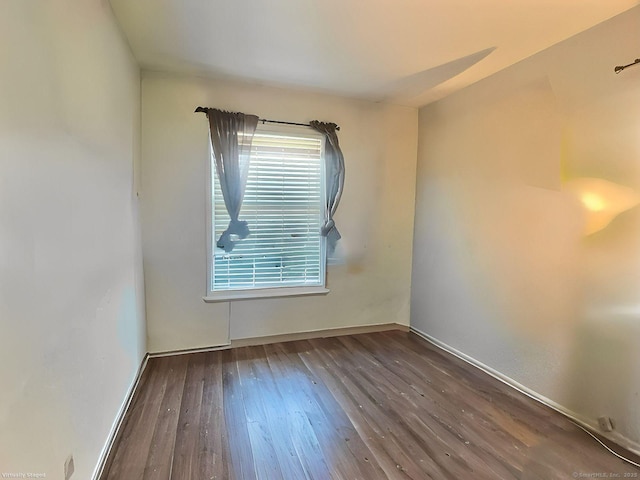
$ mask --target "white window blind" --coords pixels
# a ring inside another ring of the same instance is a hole
[[[254,136],[247,185],[239,219],[248,221],[250,233],[248,237],[237,242],[230,253],[216,247],[216,240],[227,227],[229,221],[215,169],[212,163],[212,249],[211,291],[324,285],[325,243],[319,232],[322,225],[324,196],[322,158],[322,137],[311,131],[285,133],[267,130],[261,124]]]

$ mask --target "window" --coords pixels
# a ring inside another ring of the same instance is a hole
[[[259,125],[253,138],[248,178],[240,218],[249,222],[250,235],[237,243],[231,253],[216,247],[216,241],[228,225],[229,221],[213,162],[211,162],[211,210],[208,300],[315,293],[325,293],[325,238],[319,234],[323,219],[324,191],[323,136],[308,128],[290,127],[285,129]]]

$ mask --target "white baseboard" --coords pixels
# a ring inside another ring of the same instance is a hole
[[[323,329],[292,333],[233,339],[227,344],[204,347],[166,351],[154,352],[148,354],[149,358],[153,358],[186,354],[216,351],[248,346],[252,346],[265,345],[275,343],[337,336],[379,332],[393,330],[409,331],[409,326],[396,323],[385,323],[383,324],[373,324],[357,326],[338,327],[327,329]]]
[[[601,436],[633,453],[640,455],[640,444],[631,440],[617,432],[601,432],[598,427],[596,421],[587,418],[563,406],[516,381],[470,356],[458,350],[422,331],[414,327],[410,327],[410,331],[414,333],[435,346],[457,357],[471,365],[479,369],[512,388],[540,403],[560,413],[584,428]]]
[[[147,365],[150,354],[146,354],[142,361],[137,373],[130,386],[127,394],[120,408],[114,421],[106,442],[100,454],[98,462],[92,476],[92,480],[99,480],[99,479],[103,472],[107,459],[115,441],[117,435],[122,425],[125,415],[128,410],[134,395],[136,391],[143,373]]]
[[[410,327],[396,323],[385,323],[383,324],[373,324],[357,326],[341,327],[331,328],[284,334],[237,339],[231,340],[231,348],[260,345],[292,341],[332,337],[346,335],[353,335],[386,331],[393,330],[400,330],[408,332]]]
[[[231,343],[225,343],[225,344],[203,347],[190,348],[175,350],[169,350],[165,351],[153,352],[148,353],[148,358],[155,358],[187,354],[208,352],[224,350],[231,348]]]

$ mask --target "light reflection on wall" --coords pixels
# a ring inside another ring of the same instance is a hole
[[[640,196],[634,189],[599,178],[588,178],[584,177],[572,179],[564,183],[563,189],[572,194],[581,202],[585,209],[586,217],[584,235],[590,235],[607,227],[613,219],[623,212],[629,210],[640,203]]]

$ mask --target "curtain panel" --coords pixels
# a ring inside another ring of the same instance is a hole
[[[329,254],[334,252],[337,242],[341,237],[333,218],[339,204],[342,195],[344,183],[345,169],[343,153],[340,148],[337,133],[337,125],[334,123],[326,123],[315,120],[310,122],[310,127],[324,135],[325,141],[325,172],[326,190],[324,212],[324,223],[321,229],[321,235],[327,238],[327,249]]]
[[[236,235],[240,239],[246,238],[250,232],[247,222],[239,220],[239,214],[243,201],[249,169],[252,140],[259,120],[258,116],[206,108],[205,112],[209,120],[211,141],[216,171],[220,184],[224,202],[230,218],[229,226],[221,235],[215,244],[227,252],[232,251],[235,245],[235,241],[232,235]]]

